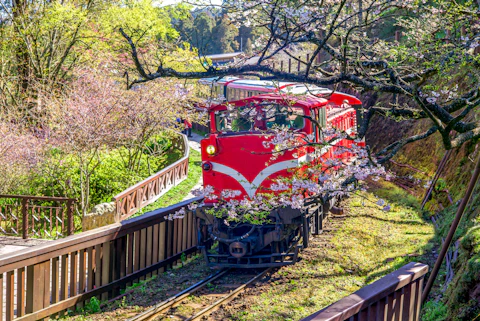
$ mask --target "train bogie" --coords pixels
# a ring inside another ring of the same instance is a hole
[[[231,267],[244,268],[275,267],[293,264],[297,262],[299,250],[308,246],[308,240],[310,233],[321,234],[323,218],[325,214],[319,204],[301,209],[279,208],[271,212],[267,219],[267,223],[256,225],[244,223],[235,224],[226,222],[224,217],[216,217],[208,212],[212,210],[201,209],[197,211],[198,244],[204,255],[209,266],[215,268]]]

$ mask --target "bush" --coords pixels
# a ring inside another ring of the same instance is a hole
[[[430,301],[429,301],[424,305],[423,310],[423,315],[422,320],[425,321],[441,321],[446,320],[447,314],[447,308],[442,302]]]
[[[158,136],[147,144],[134,170],[128,170],[126,155],[128,155],[128,150],[122,147],[114,150],[104,150],[98,153],[99,164],[93,169],[90,179],[90,207],[86,210],[91,210],[95,205],[106,202],[110,202],[114,196],[127,188],[159,171],[177,160],[182,156],[180,151],[169,151],[172,145],[171,139],[164,136]],[[45,160],[37,169],[30,174],[25,188],[10,192],[17,194],[51,196],[62,196],[75,198],[79,200],[81,196],[80,181],[80,168],[79,161],[74,155],[68,154],[57,148],[52,148]]]

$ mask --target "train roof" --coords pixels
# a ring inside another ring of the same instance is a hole
[[[239,87],[252,87],[252,90],[254,89],[253,87],[257,87],[258,89],[262,88],[274,90],[277,89],[282,89],[288,86],[292,86],[296,83],[286,82],[280,82],[274,81],[260,80],[240,79],[236,79],[229,82],[228,82],[227,86],[232,88]]]
[[[301,83],[289,82],[282,82],[262,80],[241,79],[237,77],[227,76],[225,77],[216,77],[204,78],[199,80],[200,84],[211,85],[214,81],[229,88],[237,88],[255,91],[272,92],[278,92],[296,95],[306,95],[310,94],[315,95],[320,95],[337,105],[342,105],[343,100],[347,99],[351,105],[358,105],[362,103],[354,96],[345,93],[334,91],[328,88],[321,87]]]
[[[310,108],[319,108],[325,106],[329,102],[326,98],[321,98],[310,95],[302,96],[287,96],[280,94],[273,93],[269,93],[250,97],[243,99],[220,104],[211,106],[209,109],[209,111],[223,110],[227,108],[227,104],[229,105],[233,105],[236,107],[241,107],[246,105],[250,103],[266,102],[279,103],[286,102],[289,104],[293,103],[293,106],[299,107]]]
[[[240,79],[241,78],[230,76],[226,76],[224,77],[216,77],[202,78],[198,80],[199,83],[205,85],[211,85],[215,82],[223,84],[234,80]]]

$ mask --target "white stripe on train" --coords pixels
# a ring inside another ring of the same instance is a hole
[[[212,166],[212,170],[229,176],[238,182],[244,189],[250,198],[254,196],[258,188],[266,178],[273,174],[282,170],[297,167],[303,163],[312,161],[315,157],[315,153],[304,155],[297,159],[284,161],[273,164],[264,169],[256,176],[252,182],[248,181],[241,173],[228,166],[219,163],[211,162]],[[334,140],[331,145],[327,147],[323,147],[320,152],[320,156],[326,153],[342,139]],[[350,135],[353,129],[349,128],[346,132]],[[239,178],[238,180],[235,176]]]
[[[232,168],[222,164],[212,162],[212,170],[229,176],[238,182],[244,189],[250,198],[254,196],[258,188],[268,176],[285,169],[297,167],[299,164],[299,160],[295,159],[296,160],[291,160],[279,162],[269,166],[261,171],[254,179],[252,182],[248,181],[242,174]]]

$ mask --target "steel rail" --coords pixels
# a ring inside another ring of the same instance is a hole
[[[232,269],[224,269],[212,275],[171,297],[159,303],[145,311],[127,320],[128,321],[138,321],[151,320],[161,313],[165,310],[174,306],[182,301],[187,297],[193,293],[196,292],[211,282],[221,277]],[[207,315],[220,305],[230,301],[234,298],[246,287],[263,277],[267,273],[272,270],[272,268],[268,268],[234,290],[213,303],[189,318],[185,319],[185,321],[190,321],[197,320],[203,316]]]
[[[272,268],[268,268],[248,281],[225,296],[215,302],[211,305],[205,308],[193,316],[185,320],[186,321],[192,321],[197,320],[205,315],[209,314],[209,313],[223,303],[229,302],[239,294],[239,292],[249,285],[263,277],[265,274],[272,270]]]
[[[157,304],[145,311],[127,320],[128,321],[138,321],[147,320],[153,317],[157,314],[171,307],[175,304],[181,301],[188,296],[193,293],[197,291],[212,281],[222,276],[231,269],[225,269],[211,275],[199,282],[195,284],[173,296]]]

